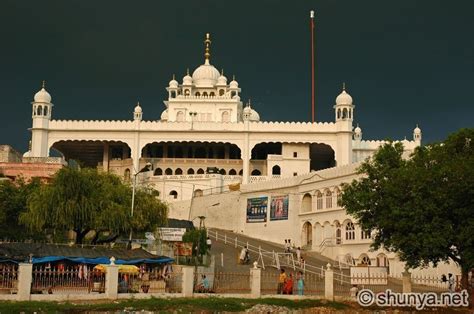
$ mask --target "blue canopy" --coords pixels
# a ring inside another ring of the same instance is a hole
[[[77,263],[90,264],[110,264],[110,258],[108,257],[87,258],[81,257],[52,256],[45,257],[33,257],[32,263],[35,264],[60,261],[65,260]],[[150,264],[160,264],[169,263],[174,261],[174,259],[167,257],[161,257],[153,258],[133,259],[129,260],[117,259],[114,264],[127,264],[129,265],[145,263]]]

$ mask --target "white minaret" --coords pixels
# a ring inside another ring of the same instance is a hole
[[[360,142],[362,139],[362,131],[358,124],[357,125],[357,126],[354,131],[354,139],[356,142]]]
[[[422,145],[421,144],[422,134],[421,130],[418,126],[418,124],[417,123],[416,127],[413,132],[413,139],[417,145],[418,146]]]
[[[337,145],[335,153],[337,166],[346,165],[352,163],[352,140],[353,134],[352,127],[354,106],[352,97],[346,92],[345,83],[343,83],[343,90],[336,98],[336,103],[334,106],[337,137]]]
[[[142,109],[138,101],[137,104],[135,108],[134,107],[133,117],[134,115],[134,120],[137,121],[141,121],[142,119]]]
[[[49,157],[48,134],[49,122],[51,118],[51,113],[53,104],[51,102],[51,97],[49,93],[45,90],[45,81],[43,81],[42,89],[34,95],[34,101],[30,104],[32,104],[32,119],[33,121],[31,130],[32,136],[32,140],[31,153],[30,157]]]

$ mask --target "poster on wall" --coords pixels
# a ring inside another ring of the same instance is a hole
[[[255,198],[248,198],[247,201],[247,217],[246,221],[249,223],[260,222],[266,222],[267,220],[268,197],[259,197]]]
[[[284,195],[280,196],[274,196],[271,198],[270,213],[270,219],[271,221],[278,220],[288,220],[289,197],[288,195],[287,195]]]

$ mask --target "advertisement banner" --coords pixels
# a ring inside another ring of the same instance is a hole
[[[251,198],[247,199],[247,217],[246,222],[250,223],[259,222],[266,222],[267,220],[268,197],[260,197],[256,198]]]
[[[289,197],[288,195],[287,195],[284,195],[280,196],[274,196],[271,198],[270,215],[270,219],[271,221],[278,220],[288,220]]]
[[[191,243],[176,242],[173,246],[175,256],[192,256],[192,247],[193,243]]]

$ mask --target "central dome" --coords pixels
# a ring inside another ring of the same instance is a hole
[[[218,70],[213,66],[207,62],[206,63],[200,66],[193,72],[192,77],[193,81],[196,86],[212,86],[216,85],[217,81],[220,76],[220,74]]]

